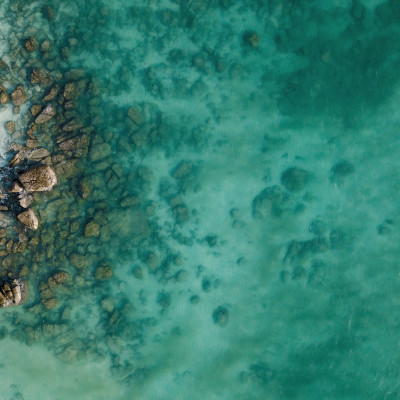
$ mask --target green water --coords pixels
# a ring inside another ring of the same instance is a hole
[[[53,162],[60,182],[53,192],[35,196],[34,209],[42,223],[23,253],[1,256],[1,274],[22,274],[28,283],[30,296],[24,306],[1,310],[1,398],[6,400],[67,399],[233,399],[400,399],[399,371],[400,303],[399,259],[399,114],[400,8],[397,1],[367,0],[296,1],[292,0],[82,0],[26,1],[4,0],[0,6],[0,56],[11,68],[0,71],[0,80],[10,93],[20,83],[27,89],[28,101],[16,115],[9,104],[0,108],[2,163],[6,164],[14,153],[8,151],[11,141],[23,142],[30,119],[28,108],[43,97],[44,90],[28,83],[32,67],[47,68],[62,85],[71,81],[83,88],[74,111],[65,111],[65,121],[75,118],[82,122],[79,132],[89,139],[88,153],[69,164]],[[51,291],[56,305],[47,308],[44,287],[56,270],[69,272],[72,281]],[[61,154],[54,141],[59,133],[50,124],[35,132],[38,141],[55,154]],[[27,37],[50,41],[50,50],[24,51],[24,43]],[[13,118],[22,134],[7,135],[2,124]],[[89,223],[97,224],[98,235],[86,236]],[[99,280],[100,270],[109,274]]]

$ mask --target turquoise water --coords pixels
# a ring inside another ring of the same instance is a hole
[[[60,103],[58,118],[33,133],[43,147],[50,149],[59,184],[52,193],[36,194],[33,208],[41,220],[36,234],[15,229],[12,216],[1,218],[16,243],[28,241],[24,253],[1,252],[1,273],[24,276],[29,286],[29,298],[23,306],[1,310],[1,385],[3,399],[162,399],[399,399],[399,372],[400,285],[398,268],[399,114],[400,7],[396,1],[368,0],[295,1],[271,0],[119,0],[20,1],[4,0],[0,6],[0,58],[10,67],[0,69],[0,82],[9,93],[19,85],[25,86],[28,100],[16,115],[10,103],[0,108],[1,159],[5,166],[15,153],[9,149],[11,142],[24,143],[30,121],[29,106],[41,102],[47,88],[29,83],[31,68],[45,68],[61,86],[72,82],[78,93],[72,109]],[[57,140],[66,134],[60,127],[74,120],[73,137],[84,138],[88,146],[72,153],[59,148]],[[2,126],[12,118],[21,133],[8,134]],[[32,52],[25,51],[25,41],[34,36],[40,48]],[[55,286],[56,271],[68,272],[69,279]]]

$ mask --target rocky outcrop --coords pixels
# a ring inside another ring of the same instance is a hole
[[[28,192],[32,192],[51,191],[57,183],[57,178],[55,173],[50,166],[40,166],[31,169],[19,175],[19,180],[22,184],[23,188]]]
[[[39,226],[39,222],[35,214],[32,210],[30,210],[30,209],[26,211],[21,213],[17,216],[18,221],[21,223],[31,230],[37,230],[38,226]]]
[[[42,124],[50,120],[56,115],[56,111],[52,104],[48,104],[41,112],[36,119],[35,122],[37,125]]]
[[[18,279],[14,279],[11,283],[3,282],[0,286],[0,307],[16,306],[23,303],[26,299],[26,285],[22,280]]]

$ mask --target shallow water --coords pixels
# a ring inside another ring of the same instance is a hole
[[[1,311],[2,395],[4,399],[221,399],[397,399],[400,395],[398,380],[399,293],[398,264],[398,168],[399,86],[397,68],[400,57],[400,7],[393,1],[253,1],[248,0],[38,1],[4,1],[1,6],[0,57],[13,68],[1,73],[1,82],[10,91],[21,83],[27,88],[28,102],[14,115],[10,103],[0,109],[3,165],[11,159],[10,142],[24,142],[30,107],[45,91],[29,83],[30,69],[40,64],[63,82],[84,82],[75,114],[64,114],[81,120],[90,143],[88,154],[69,170],[56,169],[60,183],[53,192],[35,196],[34,208],[41,220],[37,244],[29,242],[24,252],[2,256],[1,273],[23,274],[29,285],[29,298],[24,306]],[[59,269],[71,274],[72,282],[53,289],[56,304],[46,309],[48,280]],[[51,124],[35,133],[38,142],[58,155]],[[52,44],[50,50],[26,53],[23,40],[33,36],[41,43],[47,39]],[[9,135],[1,126],[12,118],[23,133]],[[99,234],[87,237],[87,226],[95,222]],[[67,73],[72,69],[85,70],[76,80]]]

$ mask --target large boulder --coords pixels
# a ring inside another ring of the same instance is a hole
[[[37,125],[42,124],[50,120],[56,115],[56,111],[52,104],[48,104],[41,112],[36,119],[35,122]]]
[[[26,299],[26,285],[22,280],[18,279],[14,279],[11,283],[3,282],[0,286],[0,307],[16,306],[23,303]]]
[[[37,230],[38,226],[39,226],[39,222],[36,216],[33,211],[29,209],[27,211],[20,213],[17,217],[18,220],[29,229],[32,230]]]
[[[51,191],[57,182],[57,178],[55,173],[50,166],[40,166],[31,169],[19,175],[19,180],[22,184],[24,189],[29,192]]]

